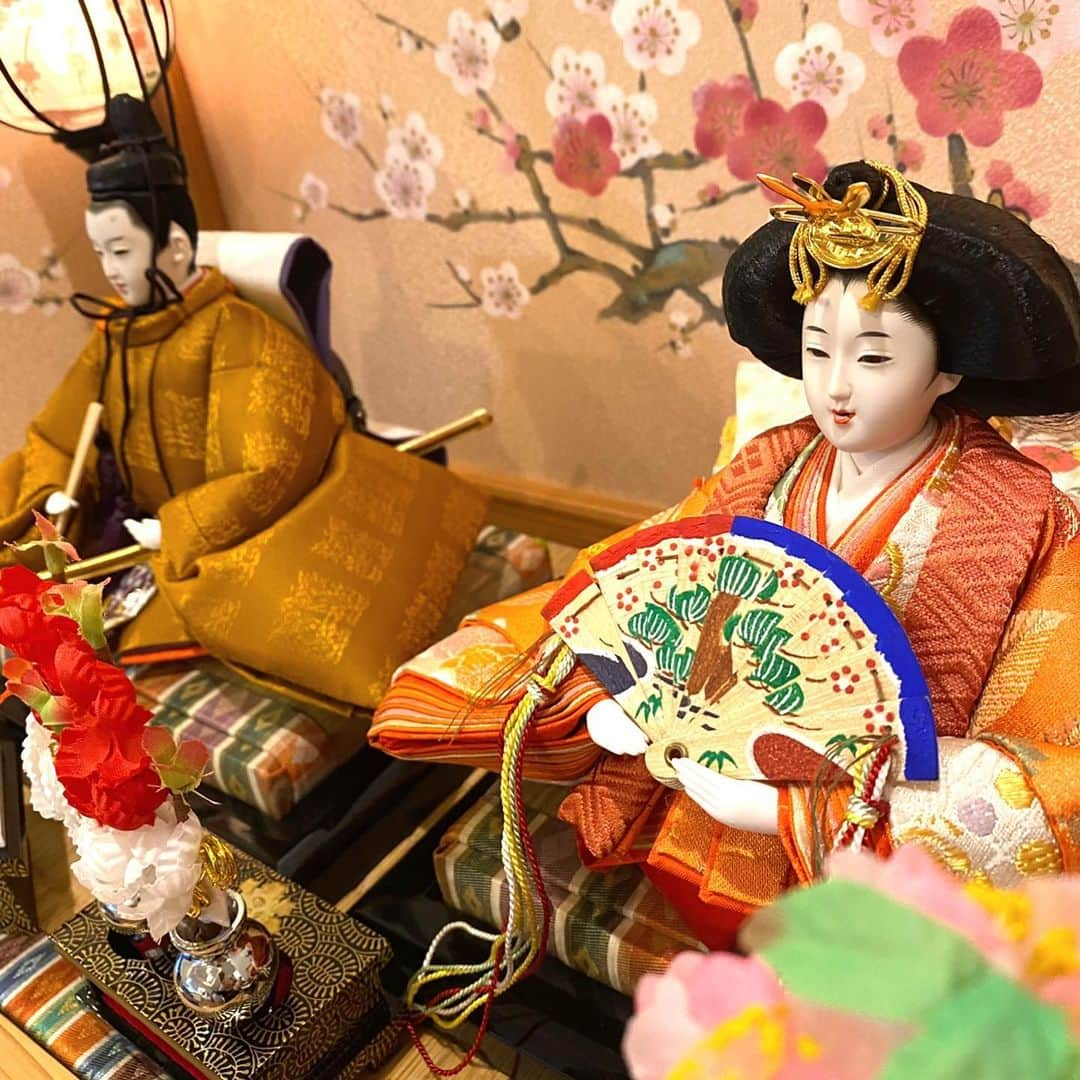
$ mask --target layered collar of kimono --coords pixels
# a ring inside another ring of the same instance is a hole
[[[233,291],[229,281],[215,268],[203,268],[196,278],[183,292],[179,300],[166,304],[155,310],[140,314],[129,315],[98,321],[98,328],[104,330],[107,324],[110,335],[118,340],[123,339],[129,347],[151,344],[165,340],[185,321],[195,312],[219,299],[225,293]]]

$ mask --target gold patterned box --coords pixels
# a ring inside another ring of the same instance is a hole
[[[242,892],[251,916],[268,927],[293,969],[292,985],[283,1005],[231,1026],[213,1023],[188,1011],[175,995],[169,971],[144,959],[125,959],[110,944],[106,925],[92,904],[54,932],[53,939],[58,949],[77,965],[105,999],[103,1012],[114,1017],[128,1012],[132,1027],[192,1076],[212,1080],[300,1080],[305,1077],[350,1076],[379,1065],[389,1054],[396,1042],[379,977],[390,956],[389,944],[380,936],[251,857],[236,850]]]

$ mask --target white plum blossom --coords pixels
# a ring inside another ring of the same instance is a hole
[[[41,289],[40,277],[37,273],[23,265],[15,255],[8,253],[0,254],[0,311],[12,314],[23,314],[31,308]]]
[[[396,114],[396,107],[393,97],[388,93],[381,93],[379,100],[379,110],[385,122],[388,122],[394,118]]]
[[[658,107],[654,98],[648,93],[634,93],[627,96],[618,86],[609,85],[601,91],[599,102],[600,111],[607,117],[612,127],[613,136],[612,147],[619,157],[621,166],[624,170],[633,166],[637,161],[659,153],[662,147],[651,131],[658,118]]]
[[[299,186],[299,195],[306,207],[312,210],[318,210],[325,209],[328,204],[328,184],[313,173],[306,172],[301,179]]]
[[[190,812],[184,822],[178,822],[172,803],[167,801],[157,810],[155,823],[132,830],[120,830],[99,825],[92,819],[81,816],[71,834],[79,858],[72,866],[73,875],[98,901],[119,906],[126,915],[145,919],[151,936],[160,941],[181,921],[191,906],[193,892],[202,872],[199,850],[204,832],[196,816]]]
[[[1080,5],[1074,0],[978,0],[980,6],[989,10],[995,15],[1001,25],[1003,44],[1028,55],[1045,70],[1059,57],[1080,48]]]
[[[675,309],[669,313],[668,320],[671,327],[677,330],[685,330],[689,324],[691,319],[690,313],[683,309]]]
[[[549,114],[557,119],[566,116],[584,119],[599,109],[599,96],[605,80],[605,65],[601,56],[594,52],[586,51],[579,54],[569,46],[561,45],[555,49],[552,59],[552,70],[553,78],[546,91],[545,102]]]
[[[579,11],[604,17],[608,16],[614,4],[614,0],[574,0],[574,5]]]
[[[454,201],[457,209],[463,212],[467,212],[473,207],[473,197],[471,192],[465,188],[458,188],[454,194]]]
[[[487,5],[490,14],[497,26],[501,28],[515,21],[519,21],[527,15],[529,8],[529,0],[488,0]]]
[[[473,20],[465,10],[459,8],[452,11],[448,21],[448,42],[438,46],[435,53],[435,62],[439,71],[450,78],[455,91],[462,95],[491,90],[495,81],[494,59],[501,44],[501,37],[489,21]]]
[[[857,54],[844,50],[842,33],[834,26],[824,21],[811,25],[802,40],[789,44],[780,50],[775,61],[775,72],[778,82],[787,89],[793,102],[814,101],[821,105],[830,118],[835,118],[846,109],[850,95],[860,89],[865,80],[865,65]]]
[[[490,316],[517,319],[523,315],[525,307],[531,298],[528,289],[520,280],[517,267],[511,262],[505,261],[498,267],[486,267],[481,270],[480,277],[482,292],[482,308]]]
[[[665,75],[675,75],[682,71],[686,63],[688,50],[699,42],[701,34],[701,21],[694,12],[681,9],[679,0],[616,0],[611,13],[612,26],[622,39],[626,61],[636,70],[643,71],[654,69]]]
[[[322,107],[321,122],[324,133],[345,149],[352,149],[361,145],[363,134],[363,125],[361,107],[358,97],[353,92],[342,92],[325,87],[320,93],[319,98]]]
[[[471,273],[467,267],[459,263],[451,263],[451,270],[456,280],[463,284],[469,284],[472,279]]]
[[[388,148],[383,166],[374,176],[374,188],[393,218],[423,220],[428,213],[428,198],[435,187],[436,177],[434,169],[425,161],[412,159],[401,145],[392,145]]]
[[[390,129],[387,134],[389,147],[400,147],[410,160],[426,162],[434,170],[440,165],[444,156],[444,149],[441,140],[433,133],[429,131],[423,116],[415,111],[408,113],[402,126]]]
[[[26,737],[23,742],[21,755],[23,771],[29,781],[31,806],[39,815],[48,820],[61,821],[70,832],[79,819],[79,814],[66,798],[63,787],[56,774],[53,753],[54,739],[48,729],[31,714],[26,719]]]
[[[906,41],[929,28],[932,18],[931,0],[839,0],[839,10],[842,17],[853,25],[867,29],[872,47],[880,54],[890,57],[896,56]],[[1004,0],[1011,5],[1014,0]]]

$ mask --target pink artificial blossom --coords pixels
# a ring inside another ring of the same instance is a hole
[[[884,115],[876,114],[869,119],[867,123],[868,134],[875,140],[882,140],[886,139],[890,132],[890,124]]]
[[[805,101],[785,110],[782,105],[770,99],[752,101],[743,115],[743,132],[728,146],[727,163],[732,175],[741,180],[752,180],[760,171],[786,180],[794,171],[816,180],[824,180],[827,170],[826,160],[816,144],[825,132],[827,119],[824,109],[817,102]],[[763,192],[769,201],[781,201],[779,197],[763,188]]]
[[[608,118],[598,113],[589,117],[585,122],[573,117],[563,117],[558,124],[553,143],[555,176],[565,185],[582,190],[595,197],[603,193],[612,177],[619,173],[621,166],[619,158],[613,149],[613,128]]]
[[[953,18],[944,41],[927,35],[910,39],[899,52],[898,67],[902,81],[918,102],[917,119],[924,132],[936,138],[959,132],[975,146],[991,146],[1003,133],[1005,112],[1033,105],[1042,91],[1042,74],[1036,62],[1026,55],[1002,48],[1002,31],[992,13],[972,6]]]
[[[696,118],[694,142],[699,153],[708,158],[718,158],[723,156],[731,139],[742,133],[743,117],[747,107],[755,98],[752,85],[747,75],[737,74],[722,83],[712,80],[703,83],[694,91],[692,102]]]
[[[896,161],[906,172],[918,171],[925,162],[925,150],[921,143],[915,140],[908,139],[899,141],[896,147]]]

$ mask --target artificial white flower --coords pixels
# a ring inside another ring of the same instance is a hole
[[[466,96],[479,90],[490,91],[495,81],[494,59],[501,44],[501,38],[489,21],[473,20],[465,10],[459,8],[452,11],[448,21],[448,42],[437,46],[435,60],[438,70],[449,77],[456,92]]]
[[[387,136],[389,146],[401,146],[411,161],[423,161],[434,169],[440,165],[444,156],[444,149],[441,140],[433,133],[428,130],[426,122],[421,114],[414,111],[408,113],[402,126],[390,129]]]
[[[383,166],[374,176],[374,189],[393,217],[401,219],[424,220],[428,211],[428,199],[436,184],[435,171],[425,160],[413,160],[402,145],[392,145],[388,148]]]
[[[37,273],[21,264],[18,258],[12,254],[0,254],[0,312],[7,312],[11,314],[22,314],[32,307],[41,287],[40,277]]]
[[[467,212],[473,207],[473,197],[471,192],[465,188],[460,188],[455,191],[454,196],[455,205],[461,212]]]
[[[72,866],[72,874],[100,902],[117,905],[128,916],[145,919],[150,936],[160,941],[182,920],[191,905],[193,892],[202,872],[199,849],[204,832],[196,816],[190,812],[184,822],[178,822],[172,803],[167,801],[157,811],[155,823],[132,830],[122,830],[101,826],[90,818],[80,817],[72,836],[79,858]]]
[[[613,133],[612,147],[618,155],[623,169],[630,168],[640,159],[652,156],[660,152],[661,146],[651,130],[658,117],[658,107],[654,98],[648,93],[636,93],[626,96],[618,86],[608,85],[600,92],[599,109],[610,121]]]
[[[301,179],[299,186],[299,195],[308,208],[314,210],[326,209],[328,202],[328,184],[313,173],[307,172]]]
[[[362,144],[363,129],[361,106],[358,98],[354,93],[337,91],[327,88],[320,92],[319,99],[322,106],[321,123],[324,133],[344,148],[352,149]]]
[[[688,50],[700,41],[701,31],[700,19],[694,12],[681,9],[679,0],[616,0],[611,15],[613,28],[623,41],[625,59],[632,67],[640,71],[646,71],[654,68],[662,74],[675,76],[685,68]]]
[[[79,814],[66,798],[63,787],[56,774],[53,755],[54,743],[52,733],[30,713],[26,720],[26,737],[23,742],[21,755],[23,772],[29,780],[31,806],[44,819],[61,821],[70,831],[79,819]]]
[[[552,70],[553,78],[546,91],[545,102],[548,112],[555,118],[566,116],[584,118],[598,110],[600,92],[605,80],[605,63],[597,53],[589,51],[578,53],[568,46],[562,45],[555,49],[552,59]]]
[[[517,267],[511,262],[505,261],[498,267],[487,267],[481,270],[480,275],[482,290],[482,308],[488,314],[494,317],[502,317],[517,319],[523,315],[525,307],[531,298],[528,290],[520,280]]]
[[[814,101],[820,104],[831,118],[838,116],[846,109],[850,95],[860,89],[865,79],[865,64],[855,52],[845,51],[842,34],[835,26],[825,22],[817,22],[810,27],[801,41],[788,44],[776,55],[775,72],[778,82],[787,89],[793,102]]]

